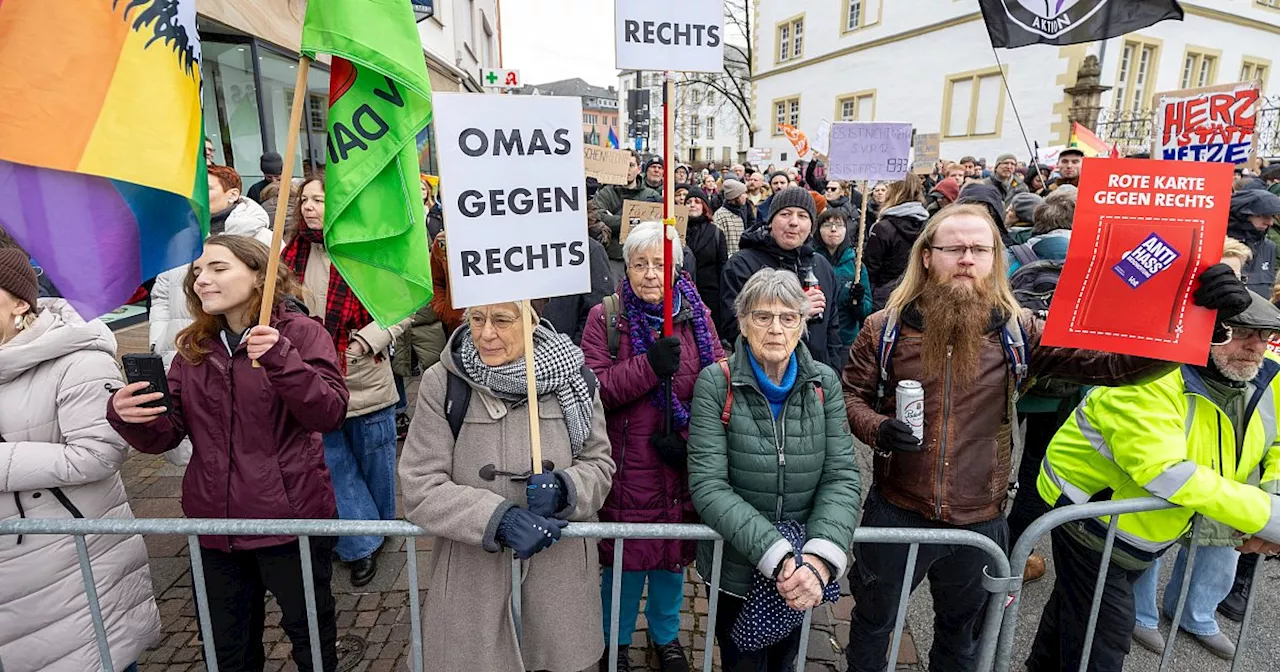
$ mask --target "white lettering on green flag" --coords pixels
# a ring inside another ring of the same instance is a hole
[[[327,153],[325,242],[334,265],[378,324],[386,327],[408,317],[432,298],[429,253],[415,139],[432,118],[431,91],[421,45],[409,0],[310,0],[307,5],[301,47],[304,54],[332,54]]]

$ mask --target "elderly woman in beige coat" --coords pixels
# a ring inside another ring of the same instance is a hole
[[[0,248],[0,520],[27,518],[132,518],[119,471],[127,455],[127,445],[104,419],[110,388],[123,386],[114,357],[116,343],[107,327],[98,320],[87,323],[63,300],[37,300],[37,279],[24,252]],[[53,535],[0,536],[0,662],[6,672],[83,672],[103,669],[73,537]],[[140,536],[87,535],[86,542],[114,670],[126,670],[157,637],[160,627],[143,540]]]
[[[598,559],[594,541],[560,537],[565,521],[595,521],[615,471],[598,386],[579,349],[567,337],[539,324],[533,334],[543,473],[532,475],[522,326],[537,318],[525,318],[515,303],[469,308],[464,325],[453,334],[440,360],[421,379],[418,404],[398,468],[406,518],[434,535],[423,620],[424,644],[432,670],[506,672],[533,670],[572,672],[593,668],[603,653]],[[518,644],[510,605],[513,553],[521,559],[522,638]]]

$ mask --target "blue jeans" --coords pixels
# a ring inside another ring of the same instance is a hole
[[[123,672],[139,672],[139,668],[136,662],[135,663],[126,668]]]
[[[347,419],[341,429],[324,434],[325,458],[331,474],[340,519],[345,520],[394,520],[396,512],[395,492],[396,476],[396,431],[394,406],[365,415]],[[383,538],[374,536],[341,536],[335,550],[340,560],[350,562],[369,557],[383,544]]]
[[[1210,636],[1217,634],[1220,629],[1215,617],[1216,607],[1229,593],[1233,584],[1236,565],[1239,554],[1234,548],[1226,546],[1202,546],[1197,549],[1195,565],[1193,569],[1182,619],[1182,629],[1195,635]],[[1156,585],[1160,571],[1160,561],[1158,558],[1134,585],[1134,594],[1138,626],[1150,629],[1158,628]],[[1171,618],[1175,610],[1185,570],[1188,549],[1184,546],[1179,548],[1172,575],[1164,590],[1163,612]]]
[[[679,634],[680,612],[683,600],[684,573],[664,570],[624,571],[622,575],[622,586],[619,619],[619,646],[631,646],[639,609],[639,603],[647,578],[648,582],[647,602],[645,611],[650,636],[655,644],[661,646],[674,641]],[[603,626],[606,646],[610,636],[613,575],[613,569],[607,566],[603,571],[601,588],[603,612]]]

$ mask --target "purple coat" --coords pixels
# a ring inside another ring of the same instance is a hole
[[[349,397],[331,337],[320,322],[286,304],[277,305],[270,324],[281,333],[278,342],[259,359],[261,369],[253,369],[242,342],[231,356],[220,339],[206,345],[211,351],[200,365],[192,365],[179,355],[167,374],[174,411],[146,424],[124,423],[109,402],[107,417],[120,436],[141,452],[156,454],[172,449],[187,435],[195,448],[183,480],[182,507],[186,518],[321,519],[337,517],[334,490],[325,462],[322,433],[342,427]],[[222,551],[262,548],[292,542],[293,536],[200,536],[201,546]]]
[[[630,339],[629,325],[625,315],[618,315],[619,343],[616,362],[610,356],[603,304],[591,308],[580,344],[587,362],[600,381],[600,394],[607,416],[608,432],[617,469],[610,492],[600,513],[601,521],[664,523],[698,523],[689,493],[687,472],[664,464],[649,443],[650,437],[663,431],[662,410],[650,403],[650,392],[660,384],[645,356],[634,352]],[[694,560],[696,543],[667,540],[633,540],[625,543],[623,571],[667,570],[680,571]],[[691,401],[696,380],[701,369],[690,310],[676,316],[674,330],[681,343],[681,365],[674,379],[675,394],[685,405]],[[605,540],[599,543],[601,565],[612,566],[613,541]],[[711,328],[715,359],[725,356],[708,313],[707,324]]]

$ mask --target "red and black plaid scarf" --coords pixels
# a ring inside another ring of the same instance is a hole
[[[372,318],[336,268],[331,265],[325,305],[324,325],[333,338],[341,370],[346,373],[346,352],[352,332],[360,329],[372,322]],[[282,253],[282,260],[294,273],[300,282],[305,282],[305,273],[311,251],[312,244],[324,245],[323,232],[303,226]]]

